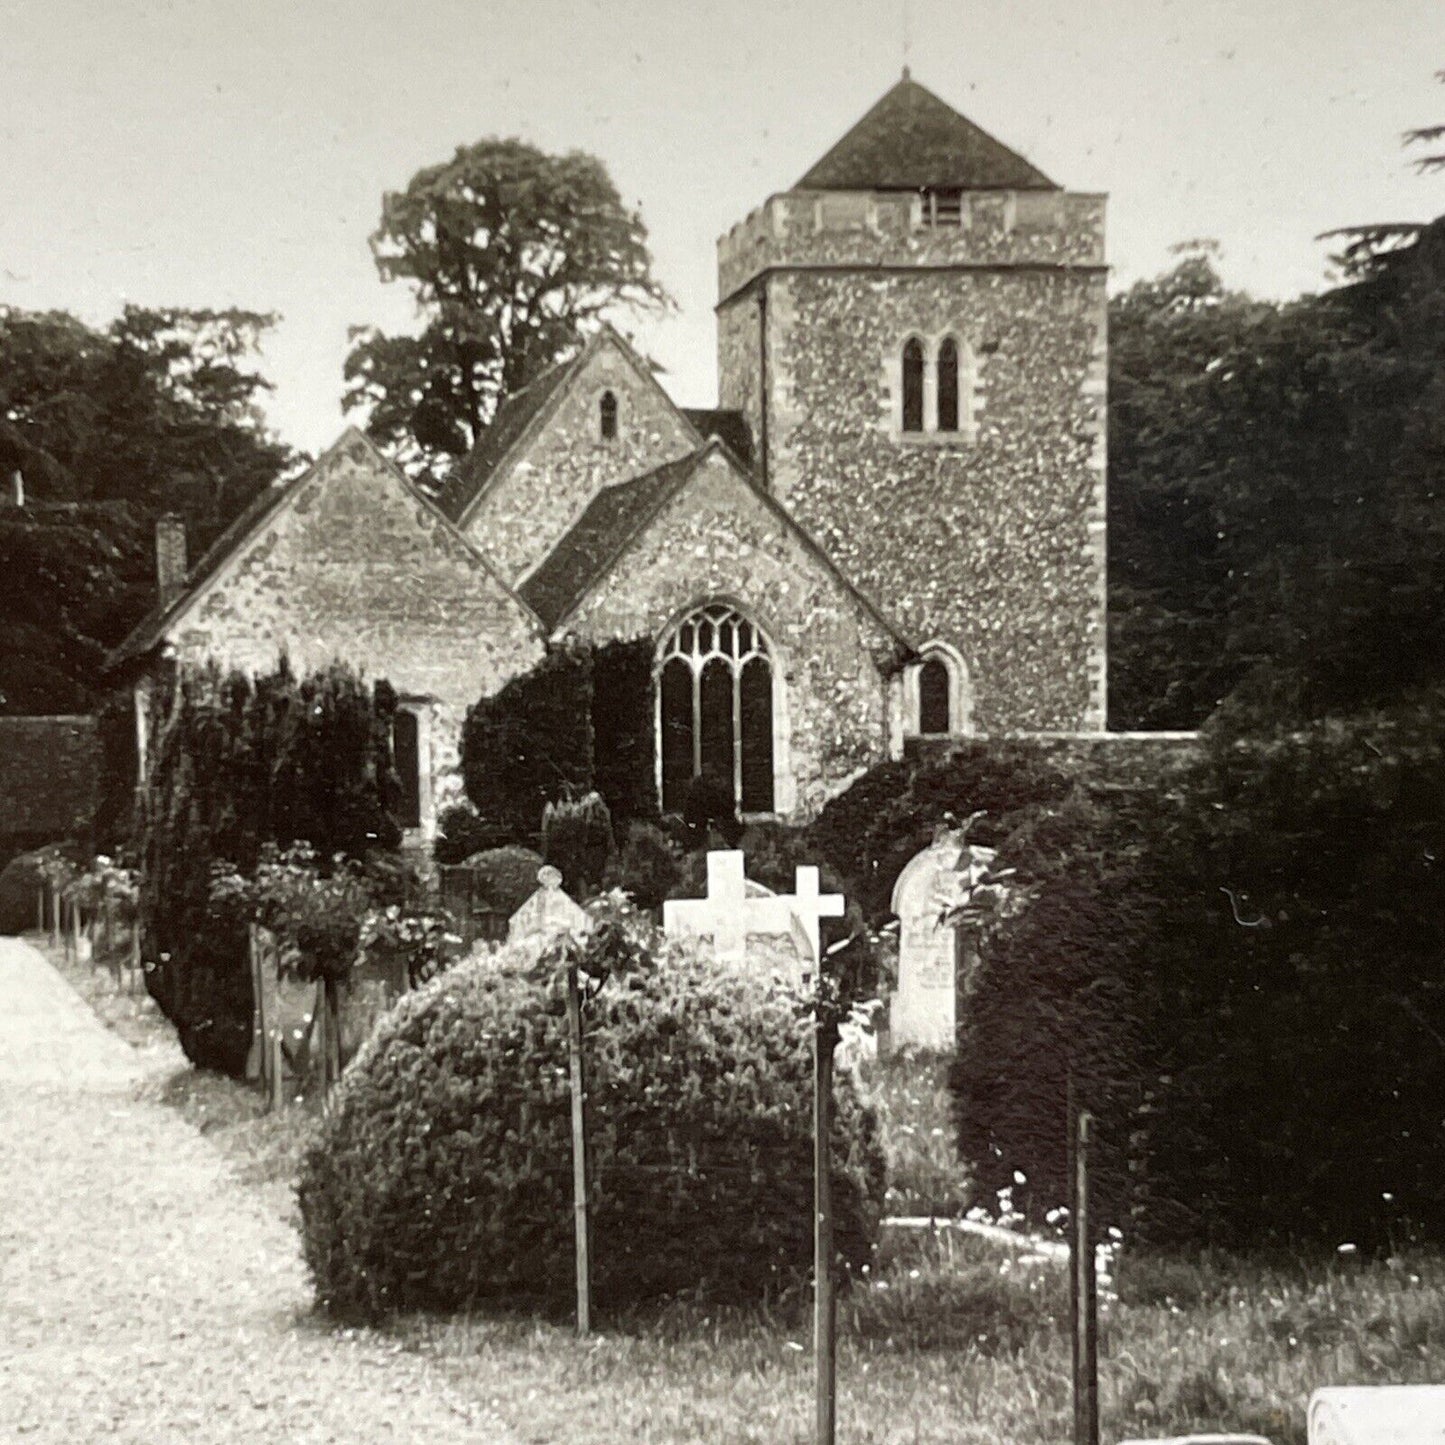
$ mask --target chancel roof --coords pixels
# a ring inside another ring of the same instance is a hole
[[[889,90],[797,183],[797,189],[850,190],[989,190],[1058,190],[1058,186],[1020,155],[1001,143],[904,73],[904,78]]]

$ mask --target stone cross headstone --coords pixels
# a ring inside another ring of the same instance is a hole
[[[801,866],[795,870],[795,892],[791,895],[770,895],[745,880],[743,852],[735,850],[712,850],[707,857],[708,895],[705,899],[670,900],[664,901],[664,930],[668,935],[711,939],[715,958],[737,966],[746,963],[749,938],[787,938],[793,940],[795,953],[805,974],[817,968],[820,952],[820,919],[844,915],[845,901],[841,894],[821,894],[818,868]]]
[[[957,1013],[956,929],[942,922],[945,912],[963,901],[970,877],[966,845],[957,834],[944,834],[906,864],[895,885],[891,909],[899,917],[898,984],[888,1019],[893,1046],[949,1050],[954,1048]],[[988,850],[973,849],[971,857],[992,856]]]
[[[549,939],[563,933],[588,932],[592,926],[592,918],[562,888],[562,875],[555,867],[545,866],[538,871],[538,888],[511,917],[508,924],[508,942],[531,938]]]

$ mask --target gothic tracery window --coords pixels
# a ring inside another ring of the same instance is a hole
[[[689,784],[698,776],[714,776],[730,787],[741,813],[771,812],[774,807],[773,707],[772,659],[768,642],[754,623],[728,604],[716,603],[696,609],[673,630],[661,649],[658,693],[662,800],[663,811],[681,811]]]

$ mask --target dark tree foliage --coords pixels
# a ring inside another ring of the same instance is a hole
[[[596,647],[574,642],[554,649],[537,666],[469,709],[462,740],[462,779],[477,816],[477,831],[491,847],[512,842],[537,847],[545,804],[598,791],[617,822],[656,817],[654,710],[651,675],[652,644],[643,639]]]
[[[177,512],[185,519],[193,557],[257,494],[296,459],[266,432],[257,404],[270,385],[251,365],[257,345],[274,318],[242,311],[131,308],[104,329],[93,329],[63,312],[38,313],[0,306],[0,482],[21,471],[28,505],[0,513],[0,604],[6,624],[0,655],[0,710],[12,712],[82,711],[95,701],[99,663],[154,603],[153,525],[160,513]]]
[[[368,429],[420,482],[434,481],[476,444],[503,399],[531,382],[611,310],[665,305],[665,295],[653,277],[642,219],[624,206],[602,162],[578,151],[555,157],[517,139],[490,139],[459,148],[451,160],[419,170],[404,190],[383,196],[381,222],[370,243],[382,280],[401,280],[412,289],[423,324],[416,336],[388,336],[373,327],[356,327],[345,371],[347,408],[369,407]]]
[[[386,699],[341,665],[299,681],[284,663],[276,672],[256,679],[215,669],[183,670],[157,689],[151,708],[151,744],[139,810],[140,922],[145,956],[156,964],[147,974],[148,990],[177,1028],[182,1046],[193,1063],[236,1075],[243,1069],[250,1042],[252,1000],[244,920],[209,901],[213,865],[224,862],[249,875],[264,844],[309,841],[325,867],[337,855],[361,859],[375,849],[395,849],[402,834],[384,807],[388,788]]]
[[[1029,1182],[1022,1201],[1036,1217],[1066,1200],[1063,1174],[1067,1075],[1072,1071],[1079,1101],[1098,1115],[1097,1184],[1102,1208],[1135,1239],[1247,1248],[1278,1244],[1388,1246],[1415,1232],[1436,1241],[1445,1233],[1445,991],[1438,974],[1445,938],[1445,694],[1438,689],[1392,707],[1247,737],[1213,728],[1206,756],[1169,786],[1124,793],[1094,787],[1024,816],[996,841],[1032,901],[983,942],[953,1075],[962,1147],[985,1194],[1024,1172]]]
[[[1413,244],[1357,266],[1348,285],[1291,303],[1260,302],[1225,290],[1207,255],[1189,254],[1169,276],[1135,286],[1111,303],[1110,570],[1112,727],[1195,727],[1229,696],[1266,721],[1381,704],[1445,676],[1445,575],[1441,564],[1442,400],[1445,396],[1445,228],[1444,218],[1420,229]]]
[[[1070,779],[1049,763],[1039,748],[1022,745],[975,743],[940,756],[935,754],[878,765],[827,805],[805,832],[810,848],[849,882],[849,897],[856,897],[866,918],[875,924],[890,915],[893,886],[906,863],[933,839],[937,827],[984,812],[970,837],[982,846],[995,846],[1026,810],[1062,800],[1069,793]]]

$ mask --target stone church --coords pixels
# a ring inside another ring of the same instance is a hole
[[[396,755],[412,792],[416,841],[430,837],[438,809],[458,792],[458,745],[466,707],[535,664],[554,641],[649,637],[656,647],[657,782],[664,808],[676,808],[689,781],[705,769],[730,778],[742,813],[804,819],[869,765],[900,753],[909,737],[1102,732],[1105,718],[1105,198],[1066,191],[906,75],[793,186],[772,196],[718,241],[718,410],[679,409],[638,355],[610,328],[507,400],[438,503],[425,496],[353,428],[301,476],[267,492],[188,570],[183,536],[163,527],[157,545],[161,602],[118,654],[145,693],[145,671],[163,656],[269,670],[283,648],[300,669],[343,658],[402,695]]]

